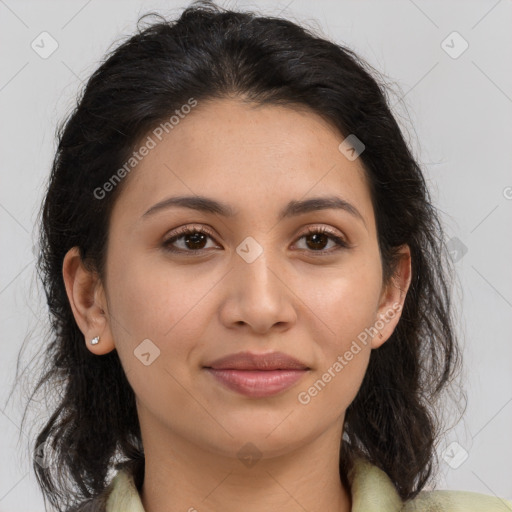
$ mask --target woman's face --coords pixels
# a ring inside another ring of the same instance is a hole
[[[334,428],[341,435],[345,410],[356,396],[366,369],[370,353],[389,337],[399,318],[400,295],[397,288],[384,289],[373,207],[360,159],[350,160],[338,148],[343,139],[337,131],[314,113],[275,106],[253,106],[233,99],[199,104],[160,140],[150,133],[156,144],[129,175],[111,215],[105,280],[103,286],[107,322],[101,334],[103,346],[115,346],[136,397],[141,425],[171,433],[211,452],[233,457],[249,441],[267,456],[295,448]],[[218,358],[246,351],[257,354],[280,351],[301,361],[308,367],[290,387],[266,396],[255,396],[229,388],[204,367]],[[179,196],[202,197],[222,205],[231,215],[164,203]],[[320,200],[340,198],[353,208],[302,208],[314,198]],[[183,227],[208,233],[178,237]],[[382,337],[369,329],[385,315],[388,320],[377,323]],[[309,229],[329,231],[325,234],[307,234]],[[339,246],[334,237],[339,237],[348,247]]]

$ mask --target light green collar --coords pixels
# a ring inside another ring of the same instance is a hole
[[[361,459],[357,459],[353,470],[348,476],[351,487],[353,504],[352,512],[400,512],[402,503],[392,483],[385,473],[373,465]],[[111,484],[111,490],[106,507],[106,512],[145,512],[132,476],[127,470],[119,470]]]
[[[379,468],[362,458],[357,458],[354,463],[353,469],[348,475],[352,499],[352,512],[512,512],[512,502],[498,498],[472,492],[458,491],[422,491],[416,498],[405,503],[401,499],[395,487],[389,477]],[[106,504],[106,512],[145,512],[137,489],[132,476],[127,470],[123,469],[118,472],[107,489],[108,497]]]

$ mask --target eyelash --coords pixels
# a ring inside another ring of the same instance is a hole
[[[351,247],[346,241],[327,228],[325,227],[309,227],[305,233],[301,234],[297,241],[309,235],[318,234],[330,235],[328,237],[336,243],[337,247],[326,250],[325,249],[316,251],[313,250],[301,249],[301,251],[306,251],[318,256],[325,256],[342,249],[347,249]],[[191,226],[187,226],[180,229],[170,238],[163,242],[164,251],[181,254],[186,253],[201,253],[208,249],[188,250],[178,249],[172,248],[172,243],[189,234],[203,234],[208,236],[214,240],[214,236],[210,231],[203,227],[198,228]]]

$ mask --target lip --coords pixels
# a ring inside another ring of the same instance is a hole
[[[232,390],[250,397],[258,398],[271,396],[280,393],[294,385],[298,381],[309,371],[307,370],[241,370],[221,369],[205,368],[211,375],[226,387]]]
[[[234,354],[230,354],[205,365],[206,368],[210,368],[218,370],[263,370],[267,371],[274,370],[310,370],[308,366],[295,358],[282,352],[273,352],[260,354],[249,352],[242,352]]]
[[[281,352],[274,352],[263,354],[259,354],[248,352],[244,352],[236,354],[232,354],[216,360],[204,367],[214,378],[229,389],[253,398],[268,397],[282,392],[294,385],[310,370],[308,366],[295,358]]]

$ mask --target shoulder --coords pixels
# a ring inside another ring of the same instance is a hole
[[[458,491],[422,491],[414,499],[404,502],[400,498],[394,485],[384,471],[363,458],[359,458],[354,461],[354,465],[348,476],[350,481],[353,505],[352,512],[489,512],[512,512],[512,501],[472,492]]]
[[[114,475],[110,482],[101,493],[66,510],[65,512],[144,512],[143,506],[140,498],[139,491],[142,484],[143,472],[144,467],[140,459],[136,459],[116,464]]]
[[[404,504],[403,512],[506,512],[512,512],[512,501],[496,497],[473,492],[461,491],[426,491],[420,493],[416,498]]]
[[[132,484],[130,480],[130,475],[125,471],[122,470],[117,472],[113,479],[105,489],[99,494],[80,503],[75,505],[71,508],[67,509],[66,512],[107,512],[110,510],[118,510],[117,508],[111,509],[112,495],[120,494],[124,494],[127,490],[131,489]],[[131,510],[127,510],[126,512],[131,512]]]
[[[106,504],[105,512],[144,512],[144,511],[138,490],[131,472],[126,469],[123,469],[118,471],[108,488],[108,498]]]

